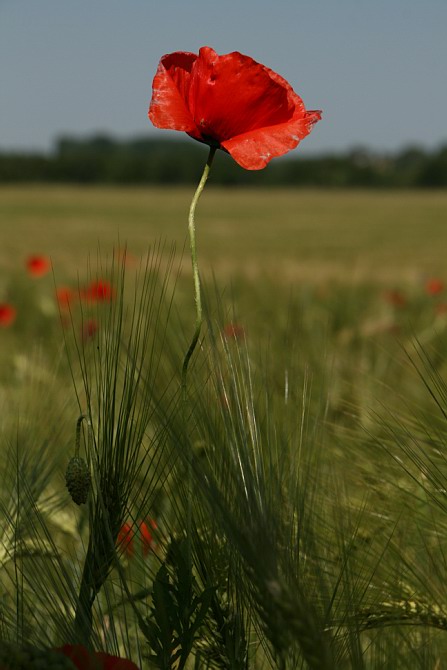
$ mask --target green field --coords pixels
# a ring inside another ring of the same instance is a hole
[[[210,187],[203,195],[197,215],[198,239],[203,273],[215,272],[227,280],[240,275],[253,279],[266,275],[288,284],[305,280],[315,284],[326,279],[371,280],[380,282],[417,281],[421,273],[442,273],[445,269],[447,192],[368,192],[214,189]],[[56,273],[76,273],[99,244],[108,253],[121,237],[132,253],[141,254],[156,239],[162,238],[182,249],[186,238],[186,215],[192,193],[189,189],[165,189],[77,188],[31,187],[4,187],[0,189],[0,228],[2,232],[2,247],[0,257],[3,267],[10,268],[22,254],[38,252],[52,255]]]
[[[186,397],[180,393],[182,362],[194,328],[194,300],[187,237],[187,212],[192,194],[189,190],[36,187],[0,187],[0,302],[16,306],[16,321],[0,328],[0,401],[4,458],[0,470],[0,525],[1,639],[52,648],[70,639],[130,658],[142,668],[261,669],[297,670],[444,668],[447,651],[447,528],[445,436],[447,432],[447,192],[241,190],[206,188],[196,212],[198,256],[204,286],[206,322],[188,373]],[[93,484],[89,505],[75,508],[64,488],[64,471],[74,448],[75,423],[81,412],[87,414],[93,431],[84,441]],[[133,557],[117,545],[124,524],[157,519],[156,540],[149,554],[142,538]],[[24,263],[32,253],[51,257],[54,274],[31,278]],[[111,298],[88,299],[88,285],[99,279],[112,285]],[[54,299],[60,286],[78,292],[69,310]],[[177,649],[183,649],[185,665],[178,665]]]

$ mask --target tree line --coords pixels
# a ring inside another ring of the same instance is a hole
[[[142,137],[124,141],[100,134],[88,138],[61,137],[49,153],[0,151],[0,183],[39,182],[93,184],[133,184],[176,185],[195,183],[199,180],[207,154],[207,147],[193,141]],[[382,154],[359,148],[340,154],[327,154],[311,157],[300,155],[278,159],[270,163],[265,170],[253,172],[242,169],[225,152],[219,152],[214,164],[211,177],[212,182],[219,185],[264,186],[394,188],[441,188],[447,186],[447,143],[432,152],[418,147],[409,147],[394,154]]]

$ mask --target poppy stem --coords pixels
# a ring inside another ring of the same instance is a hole
[[[75,457],[79,456],[80,445],[81,441],[81,434],[82,424],[84,420],[87,424],[89,432],[89,441],[90,443],[90,438],[91,424],[88,416],[83,414],[79,416],[76,425],[75,451]]]
[[[196,251],[195,232],[195,212],[196,206],[207,181],[211,167],[216,151],[216,147],[211,146],[209,152],[208,158],[198,185],[190,205],[188,221],[188,226],[190,242],[190,248],[193,274],[196,311],[196,317],[195,330],[190,344],[183,361],[181,380],[183,419],[186,428],[187,420],[187,374],[189,362],[193,354],[199,339],[203,319],[202,314],[201,291]],[[186,472],[187,489],[188,493],[186,526],[187,530],[187,557],[188,563],[190,566],[192,558],[191,541],[192,517],[192,463],[189,457]]]
[[[202,314],[201,290],[196,251],[195,230],[195,209],[207,181],[216,151],[218,147],[211,146],[206,164],[204,168],[203,173],[190,205],[188,220],[188,226],[190,242],[190,248],[193,274],[196,315],[195,331],[189,347],[184,358],[182,369],[182,393],[184,401],[186,401],[186,382],[188,366],[197,344],[200,334],[203,319]]]

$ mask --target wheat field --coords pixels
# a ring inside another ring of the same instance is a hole
[[[44,187],[0,187],[0,393],[2,460],[0,467],[0,580],[3,596],[0,608],[0,664],[24,647],[33,658],[69,642],[131,659],[141,668],[210,670],[214,668],[297,670],[444,668],[447,651],[446,524],[447,340],[447,192],[253,190],[217,189],[211,186],[202,197],[196,215],[198,253],[206,317],[183,390],[181,368],[194,328],[194,300],[186,228],[190,189]],[[65,488],[65,476],[82,502],[78,509]],[[36,258],[45,271],[30,272],[30,257]]]

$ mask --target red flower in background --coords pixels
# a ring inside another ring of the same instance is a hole
[[[122,525],[119,531],[117,539],[117,543],[120,548],[122,548],[127,555],[132,556],[134,552],[134,548],[133,543],[134,532],[131,525],[127,522]]]
[[[149,524],[144,521],[140,521],[138,524],[138,530],[132,525],[126,522],[121,528],[118,534],[117,543],[119,547],[123,549],[126,554],[130,557],[134,555],[134,539],[139,533],[139,539],[141,543],[144,556],[147,556],[154,547],[153,537],[151,529],[157,529],[157,524],[154,519],[149,520]]]
[[[116,250],[116,259],[119,264],[123,264],[129,266],[136,265],[136,259],[134,255],[126,248]]]
[[[149,526],[144,520],[139,523],[139,528],[143,549],[143,553],[146,557],[153,548],[153,536],[150,529],[157,530],[157,524],[155,520],[151,519],[149,522]]]
[[[437,278],[430,278],[425,285],[425,290],[427,294],[432,296],[437,295],[443,292],[445,287],[444,282]]]
[[[8,327],[12,325],[16,319],[17,313],[16,309],[12,305],[5,303],[0,304],[0,327]]]
[[[45,275],[50,271],[51,265],[49,258],[42,256],[37,255],[33,255],[27,258],[26,263],[27,270],[30,275],[34,277],[40,277]]]
[[[73,302],[77,297],[77,295],[74,290],[68,287],[63,286],[56,289],[56,298],[60,309],[68,309]]]
[[[99,325],[95,319],[89,319],[82,324],[81,336],[83,341],[87,341],[91,339],[95,336],[99,329]]]
[[[301,99],[293,90],[286,80],[268,68],[245,55],[235,52],[219,56],[211,47],[202,47],[198,55],[187,52],[176,52],[162,56],[153,83],[153,94],[149,110],[149,117],[155,127],[183,131],[195,139],[228,152],[239,165],[246,169],[253,170],[264,168],[271,159],[284,154],[296,147],[301,140],[309,134],[313,126],[321,117],[321,111],[307,111]]]
[[[395,307],[400,308],[405,307],[407,303],[407,299],[405,295],[400,291],[395,289],[385,291],[383,295],[386,302]]]
[[[54,650],[59,652],[72,661],[75,667],[79,670],[139,670],[138,666],[130,660],[125,659],[102,652],[91,652],[81,645],[72,645],[67,644]]]
[[[109,282],[102,280],[98,280],[93,282],[85,289],[81,292],[81,296],[88,302],[104,302],[112,300],[114,298],[115,294],[114,290]]]
[[[233,339],[239,341],[245,339],[246,333],[244,327],[236,323],[229,323],[225,325],[223,332],[224,336],[228,339]]]

